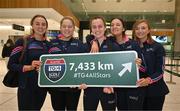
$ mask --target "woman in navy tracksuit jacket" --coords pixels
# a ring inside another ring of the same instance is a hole
[[[84,109],[85,111],[96,110],[97,110],[98,104],[100,101],[103,110],[111,110],[111,111],[115,110],[115,96],[113,91],[107,92],[105,94],[104,90],[108,88],[98,87],[89,87],[84,90],[84,95],[83,99]],[[92,39],[94,39],[96,40],[98,44],[99,52],[105,52],[118,50],[116,49],[119,48],[114,45],[113,46],[113,42],[106,38],[105,34],[106,26],[104,18],[100,17],[95,17],[90,20],[90,26],[93,36],[88,36],[91,38],[87,38],[90,40],[87,40],[89,48],[90,46],[91,48],[91,43],[90,43]]]
[[[47,20],[46,19],[43,15],[36,15],[32,18],[31,22],[32,30],[33,30],[33,34],[25,38],[27,42],[26,44],[26,48],[24,50],[24,42],[23,38],[17,40],[15,44],[15,48],[12,51],[8,64],[8,69],[19,72],[19,81],[17,97],[18,97],[18,109],[21,110],[40,110],[44,102],[46,97],[47,91],[45,88],[40,88],[38,85],[38,72],[39,71],[35,70],[39,68],[39,59],[42,54],[48,54],[49,48],[50,50],[51,45],[46,39],[45,34],[47,30],[48,24]],[[19,59],[23,50],[25,51],[22,59],[19,63]]]
[[[56,39],[52,40],[51,41],[52,45],[59,48],[63,53],[64,54],[78,53],[82,53],[87,52],[87,48],[86,47],[80,40],[73,38],[73,34],[75,29],[75,25],[74,20],[70,17],[65,17],[61,20],[60,25],[61,33]],[[63,87],[61,88],[50,88],[50,92],[52,105],[54,110],[59,110],[63,111],[66,110],[73,111],[77,110],[77,108],[81,91],[81,90],[77,88]],[[58,53],[60,52],[55,52]]]
[[[133,35],[134,39],[138,41],[141,48],[142,54],[143,54],[145,59],[146,72],[147,77],[145,77],[141,79],[137,82],[139,85],[140,86],[146,86],[145,98],[143,103],[144,105],[144,110],[162,110],[165,99],[165,95],[169,93],[169,90],[165,82],[163,77],[164,71],[165,53],[165,51],[163,47],[160,43],[158,43],[153,40],[152,39],[150,33],[150,28],[149,24],[147,20],[137,20],[133,26]]]

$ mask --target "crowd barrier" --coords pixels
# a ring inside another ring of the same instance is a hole
[[[178,53],[173,53],[175,52],[169,53],[169,51],[166,55],[167,61],[168,62],[164,65],[169,67],[170,68],[165,67],[165,71],[169,73],[170,75],[169,81],[166,82],[168,83],[173,84],[177,84],[174,82],[173,81],[173,76],[175,76],[180,77],[180,73],[179,69],[180,63],[179,65],[180,59],[179,51]]]

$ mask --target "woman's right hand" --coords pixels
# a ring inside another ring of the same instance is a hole
[[[33,60],[31,66],[32,64],[32,68],[33,66],[38,72],[41,65],[41,61],[37,60]]]
[[[92,43],[90,53],[95,53],[99,52],[99,49],[97,41],[94,41],[93,39]]]

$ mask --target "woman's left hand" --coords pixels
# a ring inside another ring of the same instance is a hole
[[[92,41],[92,45],[91,48],[90,53],[98,53],[99,51],[99,49],[97,41]]]
[[[150,80],[147,78],[142,78],[137,81],[137,85],[140,87],[148,86],[150,84]]]
[[[84,82],[83,84],[79,84],[81,85],[77,88],[80,89],[86,89],[87,87],[87,86]]]

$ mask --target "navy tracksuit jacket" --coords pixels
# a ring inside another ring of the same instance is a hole
[[[139,110],[143,108],[143,103],[145,91],[145,88],[143,87],[139,88],[113,88],[115,89],[116,97],[116,103],[117,101],[116,105],[118,110]],[[145,65],[144,58],[141,52],[141,49],[138,43],[138,42],[135,41],[130,39],[127,41],[121,44],[120,44],[116,42],[116,38],[114,37],[109,37],[109,38],[114,44],[114,45],[118,46],[118,50],[116,51],[136,51],[138,55],[138,57],[142,59],[142,64],[140,68],[139,69],[139,74],[140,78],[144,77],[148,77],[147,76],[145,73],[146,68]],[[124,58],[119,58],[122,59]]]
[[[151,44],[147,42],[145,42],[144,41],[143,46],[141,49],[145,59],[145,63],[147,68],[146,69],[146,73],[151,79],[151,84],[146,87],[146,94],[144,102],[144,109],[147,110],[162,110],[163,104],[165,99],[165,95],[169,93],[169,90],[164,80],[163,76],[164,72],[165,58],[165,51],[162,45],[161,44],[154,41],[155,42]]]

